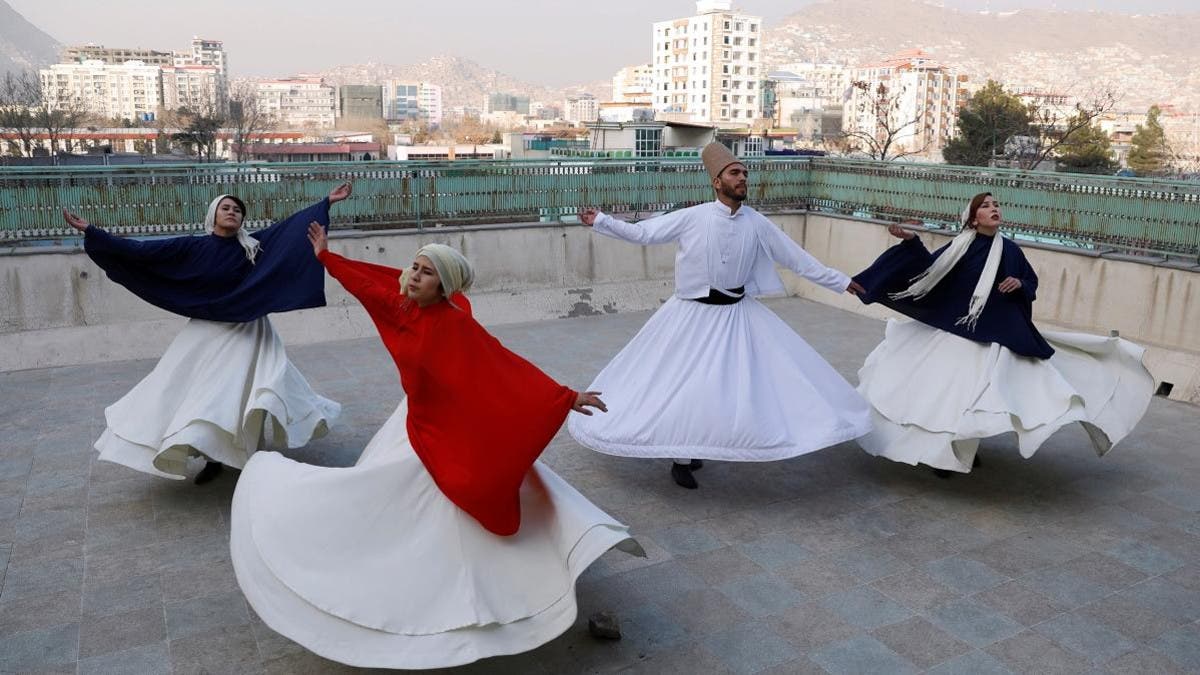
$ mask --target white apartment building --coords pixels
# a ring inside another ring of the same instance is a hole
[[[294,128],[310,127],[319,128],[333,128],[335,124],[337,99],[335,86],[327,85],[320,77],[296,77],[261,81],[257,85],[257,96],[266,113],[276,116],[282,126]]]
[[[168,110],[187,109],[194,112],[207,113],[219,109],[223,84],[221,73],[213,66],[181,65],[181,66],[162,66],[162,77],[163,107]]]
[[[597,120],[599,108],[596,98],[590,94],[583,94],[576,97],[570,97],[564,100],[562,111],[564,120],[573,123],[579,123]]]
[[[224,50],[222,41],[206,39],[193,36],[190,51],[176,51],[174,59],[176,68],[187,67],[193,67],[212,68],[214,73],[213,105],[221,112],[227,112],[229,92],[227,55]]]
[[[436,127],[442,125],[444,116],[441,86],[425,82],[413,81],[391,80],[383,82],[384,116],[390,120],[410,120],[421,121],[430,126]]]
[[[847,64],[806,62],[796,62],[774,66],[773,71],[790,73],[804,80],[811,88],[811,93],[820,100],[821,106],[842,106],[848,88],[852,69]]]
[[[650,104],[652,100],[654,81],[654,68],[652,64],[644,64],[622,68],[613,76],[613,87],[612,102],[621,103]]]
[[[86,60],[80,63],[54,64],[39,72],[44,91],[51,100],[61,104],[77,100],[92,113],[105,118],[119,118],[132,120],[153,119],[161,104],[161,71],[158,65],[148,65],[140,61],[128,61],[120,65],[111,65],[99,60]]]
[[[957,111],[968,99],[966,89],[967,77],[936,61],[921,49],[906,50],[880,62],[861,66],[853,70],[850,83],[861,82],[867,85],[865,90],[852,86],[844,110],[843,126],[847,132],[863,131],[878,136],[884,133],[872,101],[877,98],[876,90],[882,83],[887,89],[894,106],[886,115],[892,129],[902,128],[893,139],[893,144],[908,151],[930,156],[940,156],[940,151],[956,131]]]
[[[696,4],[697,15],[654,23],[652,36],[653,104],[660,118],[684,122],[713,123],[725,126],[746,126],[758,117],[761,104],[759,82],[767,74],[762,70],[763,32],[762,18],[733,11],[731,0],[699,0]]]

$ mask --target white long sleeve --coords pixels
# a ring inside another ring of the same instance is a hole
[[[806,251],[777,226],[764,218],[760,224],[761,242],[772,261],[819,285],[832,291],[840,293],[846,290],[850,282],[849,276],[838,270],[826,266]]]
[[[667,243],[678,240],[686,227],[689,217],[687,209],[661,215],[634,223],[629,223],[615,218],[605,213],[598,213],[593,226],[596,232],[622,240],[643,245]]]

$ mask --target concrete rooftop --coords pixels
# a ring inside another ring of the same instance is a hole
[[[870,457],[850,443],[794,460],[761,464],[710,464],[697,475],[702,489],[686,492],[670,482],[667,462],[613,458],[583,450],[562,431],[543,458],[594,502],[628,524],[651,555],[646,561],[611,551],[582,577],[579,587],[580,620],[562,636],[530,653],[485,661],[453,672],[882,673],[1171,673],[1200,671],[1200,416],[1189,405],[1156,398],[1138,429],[1106,458],[1096,458],[1081,428],[1063,429],[1026,462],[1008,437],[984,442],[980,470],[943,481],[926,470]],[[0,374],[0,672],[87,673],[297,673],[358,672],[321,659],[269,630],[250,611],[235,582],[228,551],[228,514],[236,473],[203,487],[149,477],[96,459],[90,443],[103,431],[103,408],[124,393],[155,364],[148,360]],[[344,418],[330,436],[291,454],[300,460],[327,465],[348,465],[394,408],[401,391],[388,357],[376,339],[290,348],[290,355],[316,390],[344,404]],[[645,312],[503,326],[494,331],[505,343],[569,385],[582,387],[648,318]],[[849,380],[882,334],[882,323],[803,300],[783,299],[769,303]],[[586,616],[602,609],[618,614],[625,636],[620,642],[596,642],[586,632]]]

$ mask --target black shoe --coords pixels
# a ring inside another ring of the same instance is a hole
[[[936,468],[932,468],[934,475],[942,479],[950,479],[955,474],[952,471],[943,469]]]
[[[194,485],[202,485],[213,481],[223,471],[223,465],[217,462],[208,461],[205,466],[194,478]]]
[[[671,475],[675,483],[680,486],[687,489],[698,489],[698,484],[693,475],[690,465],[684,465],[672,463]]]
[[[704,464],[703,460],[697,459],[691,459],[688,467],[690,470],[695,471],[703,468]]]

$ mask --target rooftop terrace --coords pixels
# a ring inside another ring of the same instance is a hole
[[[698,475],[702,489],[687,492],[670,483],[665,462],[611,458],[584,450],[561,432],[544,455],[544,461],[601,507],[628,524],[651,556],[644,560],[610,552],[583,575],[579,588],[581,618],[565,634],[533,652],[484,662],[452,672],[571,673],[913,673],[1055,672],[1176,673],[1200,671],[1200,417],[1191,405],[1156,397],[1139,427],[1105,458],[1096,458],[1081,428],[1066,429],[1050,439],[1031,460],[1021,460],[1011,438],[985,441],[981,469],[944,481],[927,471],[868,456],[851,443],[784,462],[755,464],[710,463]],[[103,407],[123,394],[153,366],[153,359],[0,373],[0,672],[108,673],[223,672],[314,673],[359,672],[320,659],[266,628],[250,611],[235,582],[228,552],[229,501],[237,478],[231,472],[206,487],[157,479],[96,460],[90,445],[103,429]],[[333,466],[350,464],[402,395],[387,356],[376,338],[288,347],[291,357],[318,391],[343,403],[345,415],[330,436],[289,454],[302,461]],[[647,319],[646,311],[498,326],[499,338],[568,385],[583,387]],[[865,356],[882,336],[882,322],[792,297],[768,302],[852,383]],[[587,636],[586,615],[611,610],[622,620],[623,640],[602,643]]]

